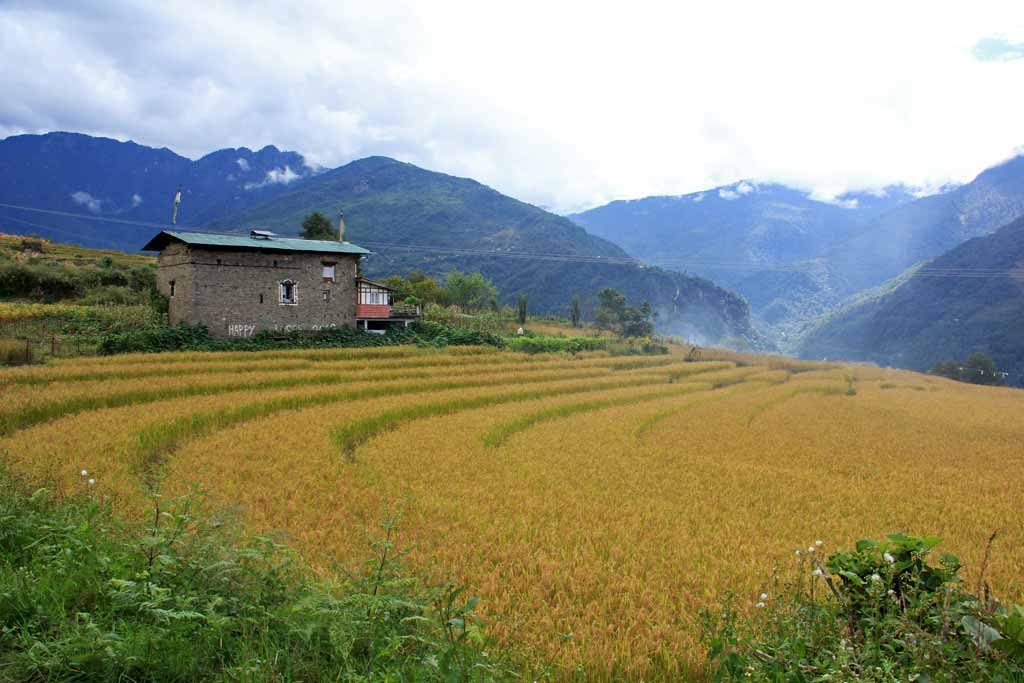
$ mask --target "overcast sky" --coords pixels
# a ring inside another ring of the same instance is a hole
[[[563,212],[622,198],[691,192],[745,178],[785,182],[826,196],[898,182],[928,186],[969,179],[983,168],[1024,150],[1024,2],[833,2],[616,2],[603,9],[594,2],[346,2],[334,0],[273,3],[214,1],[49,3],[0,0],[0,135],[68,129],[165,147],[194,158],[223,147],[276,145],[301,152],[313,163],[333,167],[372,153],[388,155],[432,169],[475,178],[507,194]]]

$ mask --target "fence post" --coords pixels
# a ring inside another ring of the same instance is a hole
[[[56,355],[56,340],[55,335],[51,334],[51,357],[55,357]]]

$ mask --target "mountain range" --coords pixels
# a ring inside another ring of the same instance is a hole
[[[971,238],[934,260],[914,269],[890,285],[847,305],[825,320],[807,335],[800,349],[801,355],[810,358],[840,358],[866,361],[926,371],[940,361],[952,359],[963,361],[973,352],[980,351],[989,355],[1008,376],[1009,383],[1024,387],[1024,217],[986,236]]]
[[[334,219],[344,211],[348,238],[375,251],[365,265],[371,277],[418,270],[440,276],[452,268],[482,272],[494,281],[508,304],[521,293],[528,295],[533,312],[565,313],[574,294],[582,297],[585,313],[592,309],[597,290],[611,286],[623,292],[632,303],[649,302],[656,309],[659,329],[706,343],[730,340],[759,349],[767,345],[750,323],[748,304],[742,298],[702,278],[640,264],[613,243],[593,235],[567,219],[506,196],[475,181],[442,174],[383,157],[361,159],[332,170],[313,170],[299,154],[266,147],[255,153],[245,148],[220,150],[193,162],[168,150],[71,133],[14,136],[0,142],[0,205],[0,226],[7,232],[38,235],[85,245],[137,251],[159,227],[169,227],[174,190],[180,185],[183,193],[177,224],[178,229],[209,229],[228,232],[264,228],[283,234],[297,234],[304,216],[318,210]],[[10,205],[43,208],[56,214],[16,209]]]
[[[1017,157],[980,173],[972,182],[918,199],[908,188],[895,186],[876,193],[844,194],[829,202],[818,201],[804,193],[784,186],[743,181],[700,193],[614,202],[570,217],[589,231],[623,245],[631,254],[709,277],[746,297],[757,321],[783,351],[796,352],[806,333],[850,298],[883,283],[916,264],[932,259],[967,239],[986,234],[1024,214],[1024,157]]]

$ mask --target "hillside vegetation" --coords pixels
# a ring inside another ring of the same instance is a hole
[[[944,549],[961,557],[968,586],[978,583],[987,537],[1000,530],[984,574],[994,593],[1018,603],[1024,595],[1024,530],[1014,524],[1024,487],[1020,450],[1024,397],[1016,390],[979,387],[910,372],[708,351],[689,363],[682,355],[615,357],[600,353],[522,355],[483,348],[445,350],[391,347],[235,353],[130,355],[0,371],[0,457],[13,474],[62,498],[82,491],[82,468],[96,479],[91,493],[126,519],[144,520],[152,513],[151,492],[174,498],[197,484],[208,491],[210,509],[233,508],[248,533],[276,533],[322,571],[361,563],[366,529],[399,514],[399,542],[411,571],[452,578],[482,599],[477,610],[497,644],[573,677],[612,680],[685,676],[704,669],[701,612],[730,601],[741,614],[754,614],[761,594],[777,595],[776,574],[798,561],[793,552],[822,539],[828,548],[851,547],[855,540],[900,531],[943,536]],[[828,590],[819,577],[808,576],[818,594]],[[969,637],[956,625],[950,637]]]
[[[748,306],[741,298],[707,281],[667,270],[640,267],[614,244],[590,234],[567,219],[503,195],[473,180],[449,176],[383,157],[365,158],[326,172],[314,172],[300,155],[267,147],[255,152],[243,148],[218,150],[194,162],[167,150],[70,133],[13,136],[0,142],[0,202],[84,215],[57,215],[0,207],[0,229],[8,232],[41,234],[86,245],[136,251],[142,247],[159,227],[169,227],[174,192],[179,184],[184,190],[177,223],[179,228],[243,231],[262,226],[290,236],[298,233],[306,214],[320,210],[334,224],[340,211],[346,213],[349,238],[375,250],[365,271],[374,278],[420,270],[439,277],[452,268],[481,272],[496,283],[507,305],[527,294],[536,313],[567,315],[571,299],[578,295],[587,314],[595,307],[594,293],[608,286],[617,289],[634,301],[649,301],[659,315],[658,324],[663,332],[691,337],[702,343],[727,340],[757,349],[766,345],[750,323]]]
[[[518,294],[527,294],[534,312],[567,315],[571,298],[580,295],[586,316],[591,316],[596,305],[595,292],[610,286],[634,301],[648,301],[657,313],[660,331],[692,337],[703,342],[735,338],[758,349],[764,344],[749,322],[749,308],[742,299],[706,280],[626,262],[626,255],[618,246],[591,235],[568,220],[506,196],[475,181],[432,172],[382,156],[360,160],[314,177],[268,202],[213,222],[213,226],[222,229],[259,225],[284,233],[295,233],[311,209],[333,217],[344,211],[347,239],[375,250],[365,263],[365,272],[377,278],[417,270],[439,276],[454,268],[481,272],[496,284],[504,303],[513,304]]]
[[[972,239],[916,270],[895,287],[882,295],[859,302],[837,313],[809,335],[801,349],[802,356],[813,358],[846,358],[911,368],[926,371],[939,362],[949,359],[966,359],[971,353],[982,352],[992,357],[1001,370],[1009,373],[1008,382],[1019,386],[1024,384],[1024,218],[1005,226],[991,235]]]

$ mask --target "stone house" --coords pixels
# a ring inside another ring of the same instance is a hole
[[[389,293],[381,294],[381,285],[360,278],[358,261],[370,251],[351,243],[279,237],[270,232],[253,230],[248,236],[163,230],[142,248],[146,251],[159,251],[157,281],[158,290],[169,299],[169,323],[204,324],[215,337],[248,337],[262,331],[317,330],[360,325],[365,329],[384,327],[393,322],[408,324],[415,316],[393,316]],[[374,305],[360,317],[359,300],[360,294],[373,299]]]

